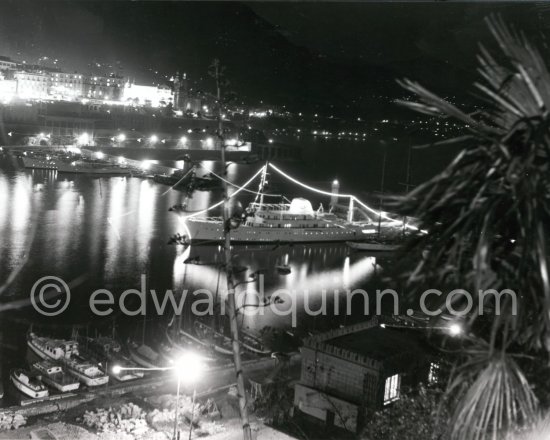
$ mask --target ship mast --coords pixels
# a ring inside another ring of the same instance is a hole
[[[261,177],[259,190],[260,196],[260,209],[262,208],[264,201],[264,189],[266,182],[268,163],[267,161],[266,164],[263,170]]]

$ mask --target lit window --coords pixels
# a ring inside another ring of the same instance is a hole
[[[384,405],[388,404],[399,399],[400,395],[400,375],[398,374],[387,378],[385,383],[384,400]]]

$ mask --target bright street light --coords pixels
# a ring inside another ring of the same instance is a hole
[[[451,336],[459,336],[461,333],[462,335],[463,330],[462,326],[456,323],[452,324],[451,324],[449,328],[449,332]]]
[[[158,142],[158,138],[157,136],[153,134],[152,136],[151,134],[150,141],[151,143],[155,143]]]
[[[126,139],[126,137],[124,133],[120,133],[117,137],[117,140],[120,142],[124,142]]]
[[[180,139],[180,141],[182,144],[186,144],[187,142],[187,138],[186,136],[182,136]]]
[[[190,351],[185,353],[175,361],[172,367],[167,367],[145,368],[139,367],[135,368],[131,367],[124,367],[117,365],[112,367],[113,374],[118,375],[122,370],[159,371],[164,371],[171,370],[175,372],[177,377],[177,388],[173,440],[178,440],[178,434],[179,399],[181,382],[194,385],[197,380],[205,370],[205,365],[202,357],[195,353]],[[191,414],[189,433],[189,439],[191,439],[192,433],[196,394],[196,387],[193,385],[193,392]]]

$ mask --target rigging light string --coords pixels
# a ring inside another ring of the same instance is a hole
[[[225,179],[219,175],[207,168],[202,165],[197,165],[200,167],[206,170],[213,175],[219,179],[232,186],[238,188],[243,188],[238,185]],[[283,195],[279,194],[264,194],[265,197],[284,197]],[[244,188],[243,190],[246,192],[257,195],[259,194],[259,191],[254,191]]]
[[[223,204],[225,200],[222,200],[203,210],[190,214],[186,216],[180,217],[180,221],[186,232],[190,240],[192,238],[191,233],[185,221],[186,220],[193,217],[198,216],[209,211],[210,210],[215,208]],[[254,181],[259,174],[264,171],[266,165],[264,165],[246,182],[227,198],[229,199],[235,196],[240,192],[245,189],[250,183]]]
[[[349,198],[357,202],[366,209],[374,214],[392,222],[392,223],[403,224],[407,228],[415,230],[419,230],[416,227],[397,220],[393,219],[382,212],[374,209],[370,207],[361,201],[351,194],[338,194],[338,197]],[[269,163],[270,168],[271,167],[280,174],[284,177],[293,182],[311,191],[319,193],[324,195],[333,196],[334,194],[329,192],[318,189],[305,184],[292,177],[284,172],[272,163]]]

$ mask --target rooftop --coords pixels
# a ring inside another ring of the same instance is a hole
[[[350,333],[330,339],[325,341],[326,344],[347,350],[375,360],[381,361],[409,352],[423,352],[424,350],[419,338],[418,332],[407,330],[384,329],[377,326],[359,331]]]

